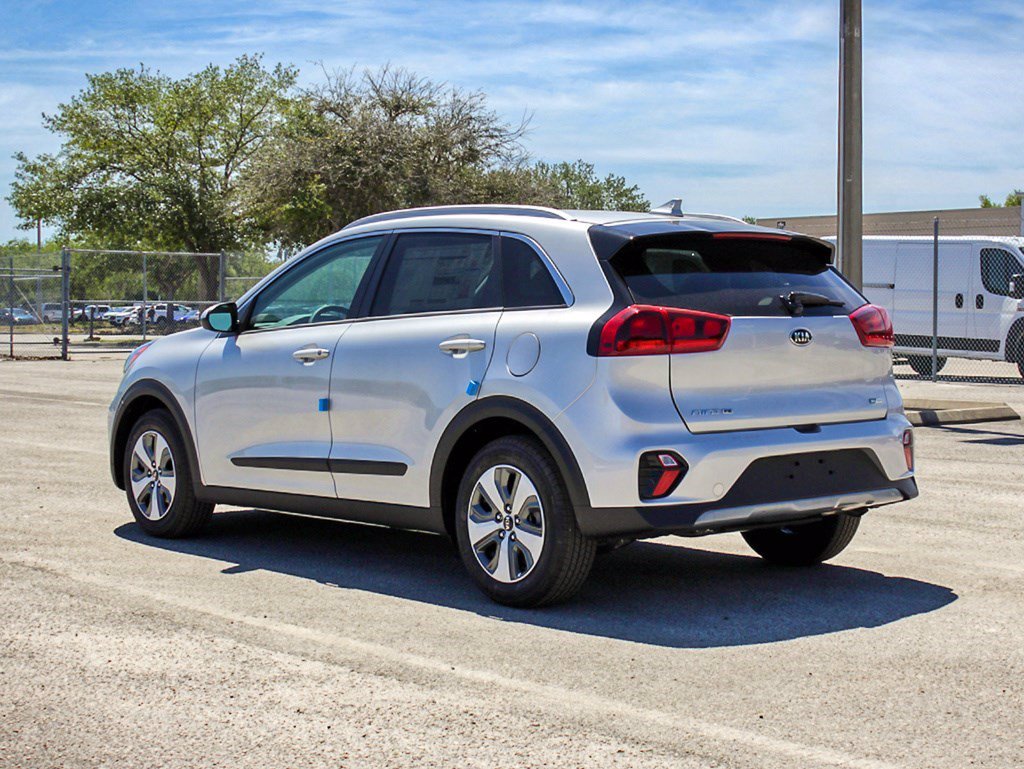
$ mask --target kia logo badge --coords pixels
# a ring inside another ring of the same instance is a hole
[[[796,329],[791,332],[790,337],[792,343],[798,346],[805,346],[811,343],[813,338],[811,332],[803,328]]]

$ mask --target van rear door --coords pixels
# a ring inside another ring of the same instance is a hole
[[[676,407],[690,431],[700,433],[881,419],[888,413],[884,387],[891,374],[890,349],[863,345],[849,314],[867,302],[831,265],[832,249],[824,242],[799,236],[750,232],[686,232],[636,238],[611,259],[611,264],[627,286],[635,304],[686,309],[729,317],[729,329],[720,349],[670,354],[670,386]]]

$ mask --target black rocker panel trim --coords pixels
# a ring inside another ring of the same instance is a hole
[[[445,530],[440,510],[429,508],[357,500],[353,500],[215,486],[205,486],[196,491],[200,501],[315,516],[340,520],[383,525],[400,528],[444,534]]]
[[[404,476],[409,467],[404,463],[372,460],[308,458],[302,457],[235,457],[231,459],[233,465],[241,467],[304,471],[393,476]]]

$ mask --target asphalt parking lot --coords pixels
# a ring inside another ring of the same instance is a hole
[[[868,514],[854,543],[832,563],[809,571],[765,567],[735,534],[700,540],[665,538],[635,545],[600,559],[580,597],[573,604],[540,611],[508,610],[478,595],[447,542],[440,537],[244,510],[224,510],[201,540],[161,541],[142,536],[107,473],[105,411],[120,376],[120,360],[94,358],[70,362],[0,362],[0,766],[6,767],[757,767],[1011,767],[1024,765],[1024,428],[1017,421],[917,430],[920,498]]]

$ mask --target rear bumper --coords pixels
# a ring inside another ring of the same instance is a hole
[[[597,538],[620,537],[625,536],[643,538],[672,534],[687,536],[701,536],[716,533],[747,530],[764,526],[776,526],[810,521],[841,512],[862,513],[868,509],[911,499],[918,495],[916,480],[910,477],[873,489],[843,491],[818,496],[739,505],[731,505],[724,499],[717,502],[669,505],[608,508],[577,508],[576,516],[584,535]]]

